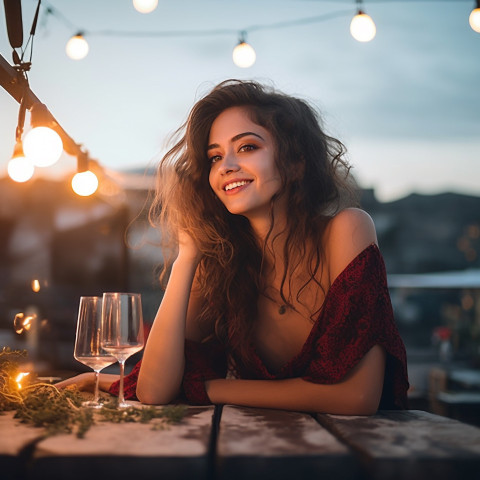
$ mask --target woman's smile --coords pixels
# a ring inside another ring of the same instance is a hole
[[[236,193],[241,190],[252,182],[252,180],[232,180],[227,183],[223,188],[227,194],[231,195]]]

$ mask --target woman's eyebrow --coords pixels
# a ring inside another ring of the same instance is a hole
[[[240,133],[231,138],[231,142],[234,142],[246,136],[252,135],[257,137],[264,141],[264,138],[258,134],[253,132],[248,131],[246,132]],[[207,147],[207,151],[215,148],[219,148],[221,146],[218,144],[212,144]]]

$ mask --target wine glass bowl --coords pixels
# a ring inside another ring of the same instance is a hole
[[[144,345],[144,337],[143,318],[141,300],[141,295],[137,293],[128,293],[108,292],[103,294],[101,344],[102,348],[118,360],[120,367],[120,378],[118,404],[120,408],[130,406],[124,399],[124,391],[123,386],[125,361],[132,355],[142,349]]]
[[[99,408],[103,406],[99,399],[99,372],[104,368],[116,362],[116,358],[104,350],[101,346],[102,297],[92,296],[82,296],[80,299],[77,322],[74,352],[74,358],[81,363],[91,368],[95,373],[95,381],[94,400],[83,402],[84,407]]]

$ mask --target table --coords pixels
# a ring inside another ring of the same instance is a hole
[[[422,479],[430,477],[436,480],[477,478],[480,471],[480,428],[419,410],[397,411],[381,411],[372,417],[321,415],[241,407],[227,406],[189,407],[182,422],[163,430],[152,430],[151,424],[96,422],[83,439],[64,434],[44,438],[42,430],[18,423],[10,412],[0,417],[0,479],[5,480],[71,479],[80,480],[147,480],[154,479],[225,480],[246,479],[250,480],[317,479]]]

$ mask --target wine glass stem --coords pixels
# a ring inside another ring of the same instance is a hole
[[[118,403],[121,405],[125,402],[124,397],[124,361],[119,361],[120,371],[119,395],[118,399]]]
[[[98,403],[99,399],[99,371],[95,371],[95,382],[94,399],[94,403]]]

